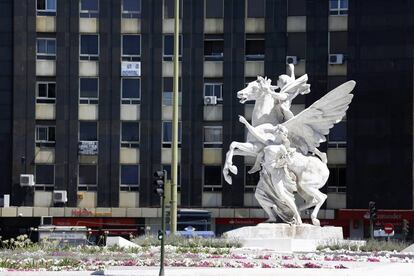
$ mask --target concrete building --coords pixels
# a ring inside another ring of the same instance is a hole
[[[355,97],[347,117],[333,129],[322,149],[327,151],[331,176],[325,190],[329,199],[320,213],[323,224],[343,225],[346,234],[361,237],[364,233],[364,216],[349,209],[366,209],[370,200],[375,200],[379,209],[413,209],[413,117],[413,5],[412,1],[301,0],[182,0],[180,61],[181,69],[179,206],[206,209],[212,212],[213,228],[218,232],[241,225],[253,224],[264,220],[265,215],[254,199],[254,189],[258,176],[245,173],[254,160],[234,158],[240,174],[233,177],[233,185],[227,185],[221,177],[222,164],[230,141],[244,141],[245,132],[236,118],[240,114],[251,117],[252,104],[241,105],[235,94],[259,74],[274,78],[286,71],[286,62],[295,63],[297,77],[307,72],[312,92],[295,100],[292,109],[297,113],[339,84],[349,79],[357,80]],[[27,228],[39,224],[40,216],[53,216],[63,224],[77,223],[84,217],[91,217],[102,225],[117,224],[113,221],[128,218],[131,228],[159,224],[159,200],[153,192],[152,173],[161,168],[169,170],[171,161],[173,0],[0,0],[0,135],[3,157],[0,161],[0,195],[10,194],[12,207],[1,209],[1,227]],[[35,183],[34,187],[21,187],[20,174],[33,174]],[[414,221],[414,213],[397,211],[396,225],[403,217]]]

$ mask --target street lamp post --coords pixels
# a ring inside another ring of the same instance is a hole
[[[173,109],[172,132],[172,162],[171,167],[172,171],[171,180],[171,196],[170,219],[170,230],[172,235],[175,235],[177,230],[177,185],[178,165],[177,167],[178,159],[178,109],[178,105],[179,97],[178,99],[179,79],[178,80],[179,73],[179,59],[178,61],[179,53],[179,8],[180,10],[179,0],[175,0],[174,19],[174,56],[173,61],[174,65],[173,86]]]

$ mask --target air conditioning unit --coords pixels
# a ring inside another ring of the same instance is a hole
[[[344,55],[342,54],[329,54],[329,64],[343,64],[344,60]]]
[[[53,225],[53,217],[51,216],[41,216],[40,226],[41,225]]]
[[[215,96],[205,96],[204,99],[204,105],[216,105],[217,103],[217,97]]]
[[[298,60],[297,56],[286,56],[286,64],[292,64],[296,65],[298,61]]]
[[[21,174],[20,177],[20,186],[23,187],[33,187],[35,184],[34,179],[34,175],[32,174]]]
[[[67,191],[63,190],[55,190],[53,193],[53,202],[56,203],[66,203],[67,201]]]

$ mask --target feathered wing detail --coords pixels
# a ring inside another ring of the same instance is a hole
[[[316,148],[323,142],[327,140],[324,136],[328,134],[330,129],[343,118],[352,100],[353,96],[350,92],[355,88],[355,81],[348,81],[334,89],[294,117],[282,124],[288,129],[288,136],[292,147],[297,147],[304,155]]]

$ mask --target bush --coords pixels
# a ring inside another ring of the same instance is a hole
[[[398,252],[404,249],[410,245],[410,244],[407,243],[403,241],[394,240],[384,241],[371,239],[369,240],[368,240],[365,246],[361,246],[360,249],[361,251],[366,252],[388,251],[398,251]]]

